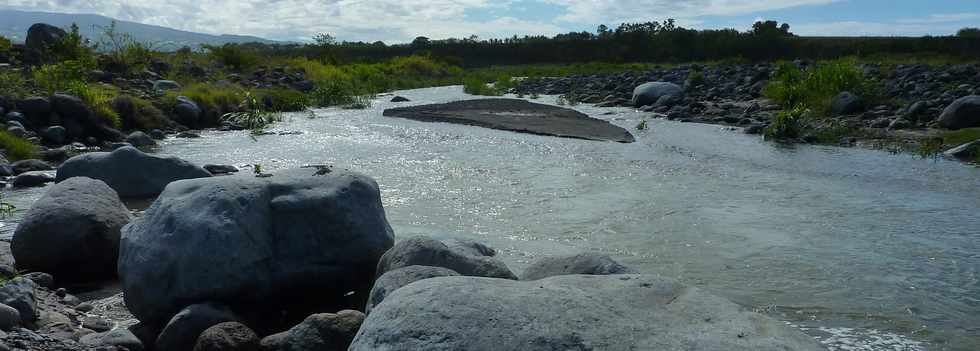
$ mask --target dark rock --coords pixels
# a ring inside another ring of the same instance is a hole
[[[23,122],[27,122],[36,127],[42,127],[50,124],[50,115],[52,112],[51,102],[47,98],[41,97],[29,97],[24,99],[17,101],[17,109],[20,110],[25,118],[20,121]],[[12,118],[8,115],[8,120],[15,120]]]
[[[146,198],[156,196],[169,184],[177,180],[208,177],[212,175],[202,168],[175,157],[163,157],[146,154],[133,147],[123,147],[111,152],[100,152],[88,153],[73,157],[60,166],[57,173],[57,182],[73,177],[87,177],[104,181],[123,198]]]
[[[22,126],[23,128],[23,124],[26,123],[26,118],[22,113],[18,112],[8,112],[4,117],[6,120],[6,122],[16,122]]]
[[[937,122],[939,126],[953,130],[980,126],[980,95],[973,95],[960,98],[956,100],[951,104],[947,106],[940,116]]]
[[[223,174],[227,174],[240,172],[237,167],[230,165],[217,165],[209,164],[202,167],[214,175]]]
[[[29,279],[22,277],[15,277],[0,286],[0,303],[7,305],[14,308],[19,312],[21,319],[21,324],[28,325],[32,323],[38,319],[36,293],[37,285]]]
[[[16,309],[12,307],[5,304],[0,304],[0,330],[9,331],[20,324],[21,322],[20,312]]]
[[[194,347],[193,351],[259,351],[260,339],[255,332],[243,324],[236,322],[225,322],[213,326],[205,330],[198,338]]]
[[[177,104],[174,108],[174,112],[177,118],[177,122],[189,127],[198,127],[202,113],[203,113],[200,107],[195,102],[188,98],[180,95],[177,99]]]
[[[64,127],[60,126],[52,126],[46,128],[41,131],[41,136],[44,141],[50,144],[55,145],[64,145],[67,140],[67,131]]]
[[[860,97],[849,92],[842,92],[835,97],[834,97],[831,103],[831,110],[836,115],[846,115],[860,113],[864,108],[864,101]]]
[[[148,135],[140,131],[135,131],[130,134],[125,138],[126,142],[135,147],[149,147],[157,145],[155,141]]]
[[[184,301],[203,300],[226,304],[237,310],[285,312],[296,320],[338,304],[362,307],[372,283],[378,259],[393,244],[393,234],[385,216],[376,182],[367,176],[347,171],[320,172],[314,169],[295,169],[264,177],[219,177],[173,182],[143,215],[124,228],[122,237],[119,272],[127,306],[143,322],[160,323],[181,308]],[[216,255],[215,252],[234,252],[234,255]]]
[[[550,257],[541,258],[533,262],[523,273],[521,279],[524,280],[536,280],[559,275],[574,275],[578,274],[593,275],[632,274],[637,272],[630,268],[620,264],[607,255],[589,252],[574,255]]]
[[[316,83],[310,80],[303,80],[295,83],[293,83],[293,87],[297,90],[303,92],[308,92],[306,93],[313,91],[316,87]]]
[[[157,140],[162,140],[166,139],[166,135],[162,130],[158,129],[152,129],[149,134],[152,139]]]
[[[72,148],[67,146],[62,147],[44,150],[39,152],[40,157],[45,161],[49,162],[60,163],[64,161],[70,157],[69,152],[72,151]]]
[[[183,309],[173,317],[159,335],[155,344],[157,350],[193,350],[200,335],[209,328],[220,323],[239,321],[238,317],[227,307],[215,304],[209,303],[205,304],[195,304]]]
[[[360,312],[351,310],[344,310],[335,314],[325,313],[311,315],[298,325],[283,333],[272,335],[262,340],[262,350],[289,351],[326,350],[347,350],[364,320],[364,314]]]
[[[632,101],[634,107],[639,107],[656,104],[661,97],[669,95],[673,95],[679,98],[684,96],[684,88],[674,83],[664,82],[648,82],[636,87],[633,92]]]
[[[27,172],[17,175],[13,181],[12,185],[19,188],[34,187],[38,187],[43,186],[47,183],[54,182],[54,177],[47,173],[42,171],[34,171],[30,172]]]
[[[186,132],[181,132],[176,135],[177,138],[200,138],[202,137],[198,134],[193,132],[189,132],[185,131]]]
[[[127,350],[132,351],[144,351],[144,345],[132,332],[124,328],[118,328],[107,332],[101,333],[94,333],[81,336],[80,343],[87,346],[99,348],[100,347],[123,347]]]
[[[890,123],[887,129],[896,130],[907,129],[911,126],[911,122],[905,118],[900,117],[893,119]]]
[[[108,331],[113,328],[112,322],[100,317],[94,316],[89,316],[82,318],[82,327],[96,332],[104,332]]]
[[[448,276],[455,276],[460,275],[456,272],[447,268],[427,266],[416,266],[404,267],[386,272],[377,279],[370,293],[368,303],[365,308],[365,313],[369,314],[372,309],[383,301],[385,298],[396,290],[415,281],[437,277]]]
[[[65,180],[53,186],[32,206],[14,232],[11,249],[19,268],[53,273],[61,277],[83,278],[92,277],[110,277],[115,274],[119,245],[120,229],[131,220],[129,212],[112,189],[101,181],[80,177]]]
[[[383,255],[378,265],[377,276],[396,269],[415,265],[441,267],[452,270],[462,275],[511,279],[518,279],[506,266],[503,262],[489,255],[475,255],[473,251],[463,250],[454,250],[442,242],[428,237],[416,236],[400,242]]]
[[[976,162],[980,161],[980,140],[976,140],[959,146],[944,152],[944,156],[948,158],[969,162]]]
[[[51,46],[56,44],[68,34],[62,29],[48,24],[41,23],[37,23],[29,27],[25,41],[25,45],[26,49],[22,57],[25,62],[32,64],[47,62],[52,59],[46,54]]]
[[[27,160],[23,160],[17,161],[12,163],[11,166],[15,174],[18,174],[35,171],[46,171],[55,169],[51,165],[43,161],[35,159],[29,159]]]
[[[19,126],[11,126],[7,128],[7,133],[16,137],[21,138],[25,138],[29,135],[28,134],[27,130],[23,127]]]
[[[470,277],[442,277],[422,280],[403,287],[390,296],[367,317],[349,350],[519,350],[524,351],[549,350],[624,350],[639,349],[662,350],[725,350],[729,351],[826,350],[816,340],[793,327],[748,310],[734,303],[666,278],[644,275],[593,276],[574,275],[554,277],[528,282]]]
[[[39,286],[50,289],[54,287],[54,278],[51,274],[43,272],[32,272],[23,275],[23,277],[29,279]]]
[[[410,99],[400,96],[396,96],[390,100],[392,101],[390,102],[396,102],[394,103],[401,102],[407,102],[411,101]]]

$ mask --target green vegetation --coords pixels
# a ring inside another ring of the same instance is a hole
[[[7,37],[0,36],[0,62],[7,60],[9,54],[12,47],[12,43]]]
[[[637,124],[636,129],[639,130],[644,130],[648,129],[648,123],[646,120],[642,120]]]
[[[873,101],[877,96],[875,83],[864,76],[863,72],[857,67],[856,62],[849,60],[837,60],[818,63],[812,67],[802,69],[797,67],[793,63],[781,62],[774,73],[773,78],[763,92],[765,96],[779,103],[785,108],[793,108],[801,106],[806,109],[810,109],[820,116],[825,116],[829,114],[832,99],[838,94],[845,91],[855,94],[868,101]]]
[[[952,131],[944,131],[940,136],[945,144],[954,147],[977,140],[980,140],[980,128],[969,128]]]
[[[6,218],[12,216],[17,207],[12,204],[8,202],[3,199],[3,194],[4,193],[0,192],[0,218]],[[0,286],[6,283],[7,280],[13,278],[0,278]]]
[[[163,99],[162,104],[166,110],[172,110],[177,103],[177,96],[184,96],[195,102],[202,110],[202,124],[214,126],[219,124],[221,117],[228,113],[238,111],[238,106],[242,99],[241,97],[244,92],[238,85],[224,85],[220,86],[212,83],[194,83],[179,90],[167,92]]]
[[[13,161],[33,158],[36,154],[37,150],[37,146],[22,138],[17,137],[5,131],[0,131],[0,148],[4,149],[6,157]]]
[[[97,118],[115,128],[120,128],[122,124],[119,114],[113,108],[111,102],[118,92],[114,87],[100,84],[87,84],[83,82],[74,82],[64,91],[79,98],[89,107]]]
[[[128,95],[119,95],[111,100],[112,109],[118,114],[123,129],[128,130],[150,130],[166,127],[167,120],[162,111],[148,101]]]
[[[286,112],[293,112],[304,111],[310,104],[310,98],[305,94],[296,90],[282,88],[270,89],[259,89],[254,91],[255,96],[262,102],[263,110]]]
[[[222,120],[241,127],[252,130],[254,135],[265,129],[269,125],[282,120],[282,115],[278,112],[267,111],[261,103],[255,97],[250,91],[246,91],[243,96],[239,106],[239,112],[233,112],[222,115]]]
[[[27,81],[20,72],[9,70],[0,70],[0,96],[16,99],[22,98],[26,96],[30,93],[30,88]]]
[[[256,66],[261,58],[253,51],[238,45],[230,44],[226,44],[221,46],[204,46],[210,56],[225,66],[230,68],[235,71],[241,71]]]
[[[127,33],[118,32],[116,28],[116,22],[112,21],[109,26],[102,28],[103,33],[96,47],[106,51],[106,54],[102,56],[100,61],[99,66],[108,71],[117,73],[128,74],[141,71],[150,61],[154,55],[150,45],[136,41],[132,36]]]
[[[802,105],[800,105],[790,110],[785,110],[780,112],[772,119],[771,124],[764,130],[764,135],[767,139],[784,140],[799,139],[804,135],[805,131],[810,128],[812,119],[812,113]]]
[[[44,65],[33,70],[33,80],[35,85],[40,89],[50,95],[59,92],[66,92],[70,88],[78,86],[80,84],[85,85],[87,73],[89,67],[85,64],[79,61],[73,60],[67,60],[59,63]]]
[[[85,65],[93,65],[95,56],[93,48],[89,46],[89,41],[82,37],[76,24],[72,24],[67,33],[61,40],[47,48],[45,58],[52,62],[75,61],[80,62]]]

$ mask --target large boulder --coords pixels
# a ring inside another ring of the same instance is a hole
[[[167,324],[158,337],[155,344],[157,350],[192,350],[201,334],[210,327],[221,323],[238,321],[239,317],[225,306],[207,303],[188,306],[175,315]]]
[[[578,274],[595,275],[627,274],[638,273],[638,272],[615,261],[607,255],[589,252],[572,255],[549,257],[540,258],[532,263],[522,274],[522,280],[536,280],[548,277],[562,275],[574,275]]]
[[[81,176],[101,180],[107,184],[123,198],[148,198],[158,195],[167,185],[177,180],[210,177],[210,173],[200,167],[175,157],[163,157],[146,154],[133,147],[122,147],[111,152],[100,152],[88,153],[73,157],[62,164],[58,169],[56,178],[59,182],[69,178]]]
[[[554,277],[528,282],[471,277],[445,277],[422,280],[399,289],[367,317],[351,347],[351,351],[374,350],[519,350],[524,351],[549,350],[713,350],[742,351],[825,350],[816,340],[783,323],[750,311],[732,302],[666,278],[648,275],[627,275],[605,276],[574,275]]]
[[[123,229],[119,266],[119,273],[127,306],[140,321],[157,324],[168,319],[189,301],[211,301],[228,305],[237,311],[283,313],[298,321],[312,313],[339,309],[324,309],[347,306],[362,308],[372,283],[378,259],[393,244],[394,236],[385,216],[376,181],[355,172],[297,169],[278,173],[268,178],[240,176],[187,180],[172,183],[142,216]]]
[[[136,131],[129,134],[124,141],[137,148],[142,147],[151,147],[157,145],[155,141],[148,135],[140,131]]]
[[[25,41],[26,50],[23,59],[27,62],[32,64],[47,61],[44,54],[50,47],[58,42],[67,35],[66,31],[60,28],[44,23],[37,23],[29,27]]]
[[[971,95],[956,100],[944,109],[937,122],[942,127],[955,130],[959,129],[975,127],[980,127],[980,95]]]
[[[358,311],[345,310],[334,314],[328,313],[314,314],[308,317],[301,323],[285,332],[269,336],[262,340],[261,346],[264,351],[305,351],[310,350],[339,351],[347,350],[364,320],[364,314]]]
[[[368,302],[365,308],[365,313],[369,314],[372,309],[383,301],[386,297],[401,287],[420,280],[438,277],[460,275],[456,272],[447,268],[427,266],[419,266],[409,266],[386,272],[377,279],[373,286],[369,296]]]
[[[452,248],[447,244],[431,238],[422,236],[417,236],[401,241],[385,254],[378,264],[377,276],[396,269],[415,265],[441,267],[452,270],[462,275],[511,279],[518,279],[504,263],[493,256],[492,249],[489,255],[484,254],[465,245],[456,245]]]
[[[634,89],[632,97],[632,103],[634,107],[639,107],[656,104],[661,97],[673,95],[677,98],[682,98],[684,94],[684,89],[679,85],[667,82],[649,82],[638,86]]]
[[[845,91],[840,93],[833,98],[831,102],[831,110],[834,115],[847,115],[861,112],[864,108],[864,101],[858,96],[852,93]]]
[[[24,115],[26,122],[35,127],[42,127],[50,124],[50,117],[52,110],[50,101],[44,97],[27,97],[16,102],[18,110],[22,112]]]
[[[11,250],[19,269],[47,272],[66,278],[109,277],[114,275],[119,249],[120,229],[131,220],[130,213],[113,190],[102,181],[81,177],[75,177],[54,185],[31,207],[15,230],[11,245]]]
[[[225,322],[213,326],[205,330],[198,338],[194,347],[193,351],[259,351],[260,337],[252,330],[243,324],[236,322]]]
[[[36,171],[46,171],[55,169],[49,164],[41,160],[33,159],[29,159],[25,160],[22,160],[11,163],[11,167],[15,174],[19,174]]]
[[[176,98],[177,103],[174,108],[174,113],[176,117],[176,121],[182,125],[194,128],[199,126],[200,119],[203,113],[202,109],[192,100],[184,96],[180,96]]]

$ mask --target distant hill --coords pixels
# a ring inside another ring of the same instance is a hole
[[[77,24],[82,35],[96,41],[101,35],[101,28],[109,25],[113,19],[105,16],[86,14],[72,14],[41,12],[32,12],[0,9],[0,34],[16,42],[23,42],[30,26],[36,23],[45,23],[59,27],[66,28],[73,23]],[[184,31],[165,27],[117,20],[117,31],[130,34],[139,42],[152,43],[154,47],[164,51],[175,50],[183,46],[198,47],[203,44],[218,45],[229,43],[257,42],[264,43],[277,43],[277,41],[269,40],[252,36],[226,35],[214,35]]]

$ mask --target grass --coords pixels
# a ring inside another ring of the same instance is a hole
[[[764,131],[764,135],[767,139],[782,140],[789,140],[802,138],[804,134],[810,128],[812,115],[811,111],[802,105],[799,105],[792,109],[779,112],[772,120],[770,124]]]
[[[946,145],[953,147],[968,143],[976,140],[980,140],[980,128],[968,128],[952,131],[944,131],[940,136]]]
[[[785,62],[780,63],[773,76],[772,80],[764,90],[763,95],[779,103],[786,109],[794,108],[800,106],[809,109],[819,117],[829,116],[832,99],[841,92],[848,91],[861,97],[869,102],[877,99],[877,92],[876,83],[865,77],[854,60],[836,60],[818,63],[815,67],[800,69],[791,63]]]
[[[254,95],[263,103],[263,110],[287,112],[293,112],[304,111],[310,104],[310,99],[308,95],[296,90],[281,88],[269,88],[265,89],[259,89],[254,91]]]
[[[278,122],[282,120],[282,113],[265,110],[263,106],[251,92],[246,91],[243,96],[239,106],[239,111],[225,114],[221,117],[222,121],[228,122],[237,126],[252,130],[253,134],[257,134],[273,123]]]
[[[16,206],[8,202],[3,199],[3,193],[0,193],[0,218],[7,218],[13,215],[16,210]],[[6,283],[7,279],[11,279],[13,278],[3,277],[0,280],[0,286]]]
[[[4,97],[16,99],[22,98],[30,94],[30,87],[27,81],[20,72],[8,70],[2,70],[0,73],[0,97]]]
[[[238,111],[238,107],[241,101],[244,90],[240,87],[236,85],[219,85],[211,83],[194,83],[177,90],[167,92],[163,99],[162,105],[168,110],[172,110],[177,103],[176,98],[180,96],[184,96],[195,102],[202,111],[202,125],[209,126],[218,125],[223,115],[229,113]]]
[[[96,117],[103,122],[117,129],[123,127],[119,114],[113,109],[112,102],[113,98],[118,94],[118,90],[110,86],[99,84],[87,84],[83,82],[74,82],[64,91],[81,99],[93,112]]]
[[[117,112],[120,118],[123,130],[148,130],[164,128],[168,121],[163,112],[150,102],[146,100],[126,95],[118,95],[112,99],[111,104],[113,110]]]
[[[22,138],[17,137],[5,131],[0,131],[0,148],[4,148],[6,157],[13,161],[28,159],[34,158],[37,153],[37,146]]]
[[[68,60],[56,64],[44,65],[35,69],[32,73],[34,84],[49,95],[59,92],[64,92],[72,87],[86,82],[87,73],[90,67],[86,64],[79,61],[72,60]]]

